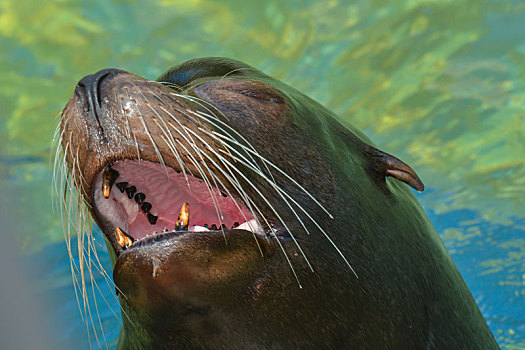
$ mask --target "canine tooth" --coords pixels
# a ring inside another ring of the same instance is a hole
[[[181,208],[181,210],[175,225],[175,229],[178,230],[188,230],[189,222],[189,204],[185,201]]]
[[[148,220],[151,225],[155,225],[157,221],[158,217],[153,215],[150,213],[148,213],[147,216]]]
[[[141,206],[142,211],[145,213],[149,213],[150,209],[151,211],[152,205],[148,202],[144,202]]]
[[[141,205],[144,201],[146,197],[144,193],[137,193],[134,198],[137,203],[137,204]]]
[[[124,192],[128,185],[128,183],[126,182],[120,182],[116,184],[117,187],[120,191],[122,193]]]
[[[117,242],[121,247],[125,249],[132,245],[135,239],[125,232],[118,226],[117,226],[115,230],[115,234],[117,241]]]
[[[129,199],[132,199],[137,190],[135,186],[130,186],[131,187],[127,187],[125,190]]]
[[[110,195],[111,189],[116,179],[118,178],[119,174],[116,170],[112,169],[110,165],[108,165],[104,171],[103,174],[103,183],[102,188],[103,196],[107,199]]]

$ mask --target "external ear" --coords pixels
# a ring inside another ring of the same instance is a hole
[[[372,166],[375,173],[384,180],[385,176],[391,176],[407,184],[421,193],[424,189],[424,185],[413,169],[409,166],[397,158],[391,155],[381,151],[371,146],[368,152],[372,162]]]

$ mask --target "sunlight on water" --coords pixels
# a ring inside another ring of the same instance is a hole
[[[343,123],[350,123],[363,130],[382,149],[399,157],[416,169],[428,188],[419,198],[460,269],[500,345],[507,349],[525,349],[525,200],[525,26],[525,3],[520,1],[352,1],[267,1],[263,2],[190,0],[122,1],[0,0],[0,208],[6,208],[17,232],[11,232],[21,250],[51,271],[37,287],[42,296],[62,294],[61,316],[71,321],[58,344],[85,337],[85,329],[78,313],[59,222],[50,205],[49,145],[59,113],[81,77],[107,67],[121,68],[152,79],[171,66],[193,57],[226,56],[244,61],[293,86],[337,112]],[[109,344],[116,343],[120,322],[106,308],[101,315]],[[114,291],[106,287],[103,294],[111,301]],[[106,257],[103,244],[99,255]]]

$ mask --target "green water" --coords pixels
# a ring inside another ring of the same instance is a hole
[[[49,162],[50,141],[60,112],[81,77],[107,67],[120,68],[153,79],[169,67],[190,58],[208,56],[226,56],[244,61],[297,88],[338,113],[343,123],[351,123],[364,131],[380,148],[401,158],[414,167],[427,186],[427,192],[419,197],[456,261],[501,346],[508,349],[525,349],[525,46],[525,2],[519,1],[280,1],[218,1],[196,0],[132,1],[0,0],[0,208],[9,222],[9,232],[22,254],[38,254],[45,259],[49,246],[63,240],[58,218],[51,212]],[[38,289],[49,292],[72,283],[66,272],[40,284]]]

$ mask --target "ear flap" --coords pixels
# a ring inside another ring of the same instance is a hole
[[[409,166],[397,158],[387,153],[381,151],[371,146],[368,151],[371,159],[374,172],[384,181],[385,176],[391,176],[407,184],[421,193],[424,189],[424,185],[413,169]]]

